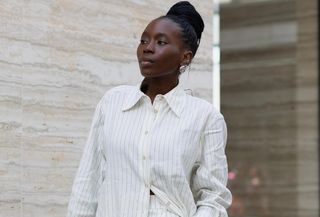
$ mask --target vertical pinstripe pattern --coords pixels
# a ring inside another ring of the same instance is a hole
[[[155,195],[151,195],[150,197],[150,201],[149,205],[148,216],[146,217],[177,217],[177,215],[167,210],[167,209],[166,205],[161,202]]]
[[[231,203],[231,192],[226,188],[227,176],[227,163],[225,153],[227,134],[226,124],[222,115],[207,102],[201,99],[188,95],[178,86],[173,89],[165,95],[158,94],[152,104],[150,98],[140,91],[140,84],[135,86],[118,86],[108,91],[97,105],[88,138],[73,185],[67,217],[144,217],[148,216],[151,189],[166,208],[170,216],[191,217],[214,217],[227,216],[226,209]]]

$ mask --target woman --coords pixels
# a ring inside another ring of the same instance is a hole
[[[150,22],[142,34],[140,43],[137,49],[137,55],[141,73],[144,77],[142,83],[136,86],[118,86],[108,91],[97,105],[88,139],[74,183],[68,210],[68,217],[197,217],[227,216],[226,209],[230,204],[231,194],[226,187],[227,175],[227,164],[224,150],[227,136],[225,121],[222,115],[214,109],[212,105],[203,100],[186,94],[179,86],[179,76],[186,66],[190,64],[198,48],[204,25],[202,18],[189,2],[183,1],[174,5],[165,16],[160,17]]]

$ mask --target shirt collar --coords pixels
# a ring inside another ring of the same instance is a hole
[[[170,108],[175,114],[179,118],[181,114],[182,113],[185,102],[185,98],[186,94],[179,84],[163,96]],[[130,92],[128,96],[123,105],[122,110],[123,111],[129,110],[135,106],[142,97],[148,97],[147,95],[143,93],[140,89],[141,84],[137,84],[136,86],[135,84],[133,91]]]
[[[122,111],[131,110],[129,109],[133,108],[142,97],[146,95],[140,90],[140,85],[142,84],[138,84],[134,86],[133,90],[129,92],[128,96],[125,101],[122,107]]]
[[[167,93],[164,96],[165,99],[172,111],[179,117],[180,117],[181,113],[182,113],[185,101],[185,98],[186,94],[179,84]]]

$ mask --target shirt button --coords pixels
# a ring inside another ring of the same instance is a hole
[[[148,134],[148,130],[147,131],[146,129],[145,134]]]
[[[143,156],[143,160],[146,160],[146,156],[144,154]]]

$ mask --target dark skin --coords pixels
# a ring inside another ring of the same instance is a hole
[[[191,51],[187,49],[182,39],[181,33],[182,31],[181,27],[176,23],[167,18],[154,19],[149,23],[142,34],[140,43],[137,49],[137,56],[141,73],[145,78],[144,83],[146,83],[148,87],[145,94],[150,97],[152,104],[157,94],[165,94],[174,88],[179,82],[179,69],[181,65],[187,65],[191,62],[193,55]]]

